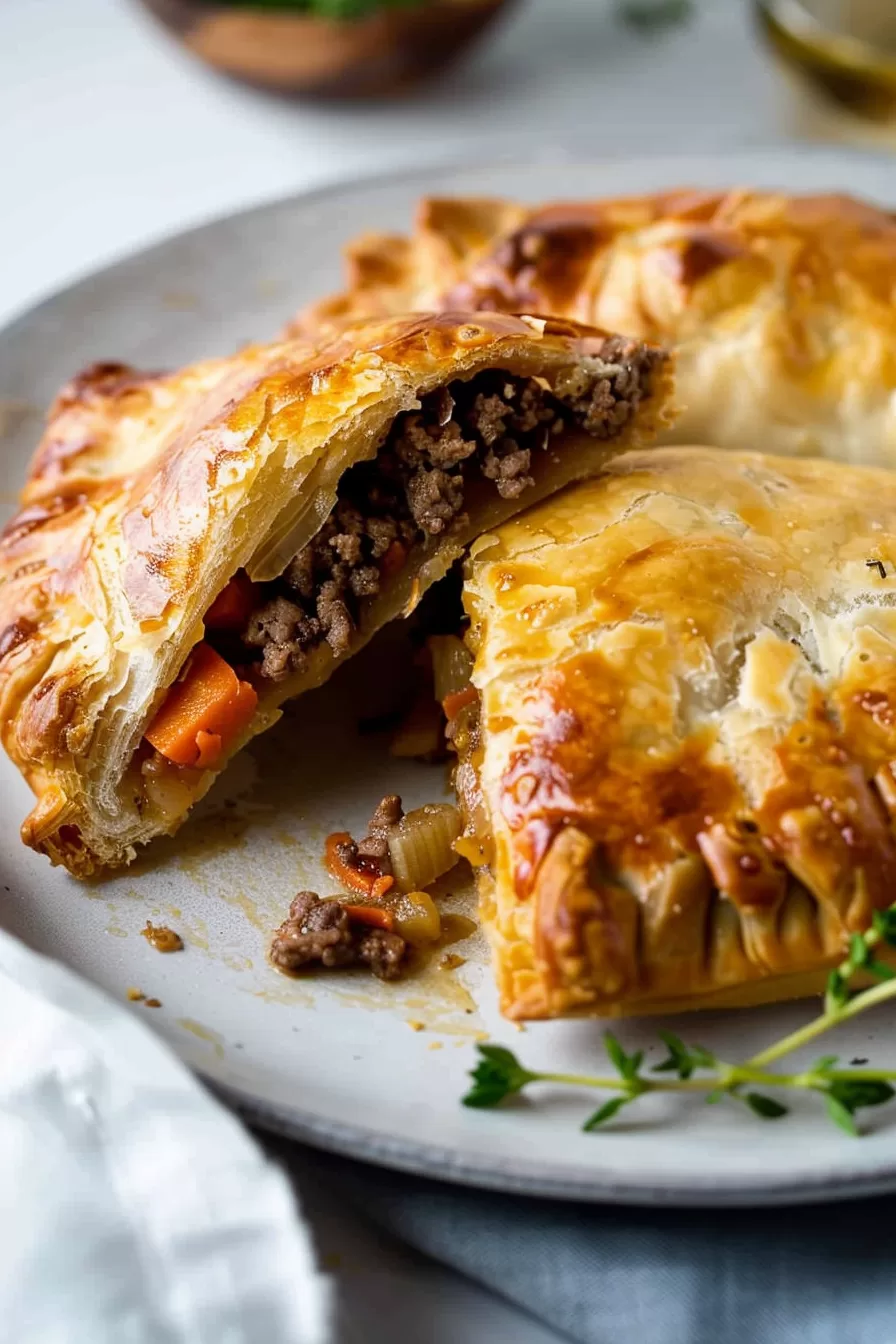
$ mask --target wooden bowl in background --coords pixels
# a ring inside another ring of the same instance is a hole
[[[276,92],[304,95],[361,98],[395,94],[454,61],[514,0],[424,0],[414,8],[387,9],[356,20],[326,19],[299,12],[271,11],[219,4],[212,0],[141,0],[144,5],[196,56],[227,75]]]

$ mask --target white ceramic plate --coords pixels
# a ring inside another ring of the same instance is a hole
[[[501,1111],[473,1112],[458,1105],[478,1037],[506,1042],[534,1067],[601,1068],[600,1023],[537,1024],[521,1032],[499,1020],[483,947],[476,936],[457,946],[468,962],[456,972],[432,968],[419,979],[388,988],[361,974],[289,981],[265,964],[265,945],[297,889],[331,890],[319,862],[323,838],[332,829],[358,830],[373,803],[386,791],[399,791],[410,805],[443,796],[444,771],[390,760],[382,737],[358,735],[356,721],[400,695],[388,649],[373,649],[296,709],[238,760],[175,840],[161,842],[122,877],[82,886],[22,847],[16,831],[29,806],[28,789],[4,758],[0,764],[0,915],[5,926],[123,999],[132,985],[162,1001],[158,1010],[135,1005],[190,1064],[261,1124],[355,1156],[473,1184],[586,1199],[691,1204],[800,1201],[896,1188],[896,1106],[869,1113],[873,1132],[858,1142],[839,1133],[811,1102],[777,1124],[761,1123],[740,1107],[642,1101],[610,1130],[588,1137],[577,1126],[594,1104],[594,1094],[557,1093]],[[798,190],[851,190],[896,207],[896,180],[890,160],[803,148],[582,164],[552,150],[529,162],[430,172],[347,186],[253,210],[179,236],[79,283],[20,318],[0,336],[0,397],[4,509],[10,511],[47,403],[67,375],[98,358],[160,368],[273,333],[296,307],[339,283],[339,245],[361,229],[405,229],[421,193],[495,193],[531,199],[601,195],[679,185],[756,184]],[[745,1056],[807,1017],[808,1004],[687,1019],[676,1028],[732,1059]],[[896,1067],[894,1017],[883,1012],[840,1033],[838,1051]],[[178,928],[187,943],[183,954],[160,956],[139,934],[147,918]],[[468,882],[456,873],[444,883],[451,908],[470,909]],[[655,1043],[657,1022],[621,1026],[626,1043]]]

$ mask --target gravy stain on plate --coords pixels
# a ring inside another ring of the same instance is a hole
[[[190,947],[194,947],[204,952],[210,952],[207,922],[198,916],[186,916],[180,915],[179,919],[185,941]]]
[[[219,959],[231,970],[237,972],[242,972],[254,969],[254,963],[252,959],[242,954],[237,953],[223,952]]]
[[[263,910],[260,906],[258,901],[244,891],[240,890],[235,892],[221,893],[221,898],[227,904],[241,911],[248,923],[264,934],[272,933],[280,921],[268,910]]]
[[[189,877],[202,877],[213,859],[248,847],[246,834],[252,823],[251,818],[243,812],[233,809],[226,809],[201,815],[197,814],[185,825],[180,834],[181,842],[177,856],[178,867]]]
[[[117,904],[107,900],[106,907],[109,917],[109,922],[104,929],[106,933],[117,938],[128,938],[128,931],[122,927],[119,917]]]
[[[166,910],[169,916],[177,919],[180,931],[187,946],[197,950],[214,960],[219,961],[230,970],[239,973],[254,969],[254,963],[251,957],[247,955],[241,945],[231,940],[218,940],[209,931],[208,922],[197,915],[184,915],[178,907],[168,906]]]
[[[176,1019],[179,1026],[204,1042],[210,1044],[218,1058],[224,1058],[224,1039],[219,1033],[188,1017]]]
[[[412,971],[404,980],[388,983],[380,982],[369,976],[348,988],[346,976],[337,983],[328,984],[327,989],[341,1004],[367,1011],[386,1011],[421,1024],[417,1029],[437,1031],[444,1034],[477,1037],[481,1035],[482,1024],[476,1003],[470,991],[455,973],[439,969],[437,963],[430,962],[422,968]],[[317,975],[317,980],[331,973],[325,971]],[[358,971],[358,981],[365,972]]]
[[[250,990],[240,987],[244,991],[265,1002],[313,1009],[317,1006],[313,989],[307,980],[303,981],[300,977],[290,977],[279,974],[271,968],[271,979],[261,988]]]

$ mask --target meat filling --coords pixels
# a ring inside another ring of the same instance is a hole
[[[600,440],[614,438],[628,422],[649,386],[657,355],[619,337],[607,341],[600,362],[580,366],[561,376],[551,393],[533,379],[491,370],[423,396],[419,410],[400,415],[375,459],[354,465],[340,479],[337,505],[323,526],[278,578],[261,586],[260,599],[241,633],[235,662],[254,661],[256,676],[276,682],[303,668],[308,652],[325,639],[337,656],[348,649],[365,603],[376,597],[384,581],[403,567],[413,547],[465,520],[465,490],[474,475],[493,482],[500,497],[513,500],[534,484],[532,461],[570,421]]]
[[[279,969],[291,973],[314,963],[329,968],[365,965],[381,980],[394,980],[401,974],[408,946],[401,936],[389,930],[368,926],[352,920],[349,908],[339,898],[322,899],[314,892],[302,891],[294,898],[287,918],[274,935],[270,951],[271,962]]]
[[[358,858],[375,864],[378,876],[392,875],[392,867],[389,848],[389,835],[402,819],[404,815],[401,799],[398,795],[387,795],[378,804],[368,824],[367,833],[353,847],[354,852],[349,862],[353,862]]]

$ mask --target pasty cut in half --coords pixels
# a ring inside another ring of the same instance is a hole
[[[588,322],[677,349],[677,389],[683,412],[664,441],[836,459],[896,468],[896,215],[843,195],[799,196],[749,190],[681,190],[626,198],[551,203],[534,207],[504,200],[467,198],[422,200],[412,236],[363,235],[348,248],[348,288],[305,313],[299,324],[315,329],[353,315],[455,306],[549,313]]]
[[[896,478],[880,470],[672,447],[618,458],[600,479],[569,490],[475,542],[468,561],[465,594],[481,709],[471,703],[450,726],[460,753],[457,781],[466,827],[459,846],[478,862],[483,919],[492,943],[504,1013],[514,1018],[629,1014],[771,1001],[817,991],[853,931],[864,930],[896,894]]]
[[[24,491],[23,507],[0,540],[0,719],[5,747],[38,796],[22,832],[25,842],[80,875],[132,859],[136,846],[176,827],[237,749],[277,718],[281,702],[322,682],[384,622],[409,609],[477,534],[570,481],[593,473],[624,445],[646,443],[667,420],[672,374],[664,353],[575,323],[489,314],[452,314],[359,324],[321,350],[297,341],[257,348],[168,376],[144,375],[120,366],[98,366],[73,381],[57,398]]]

